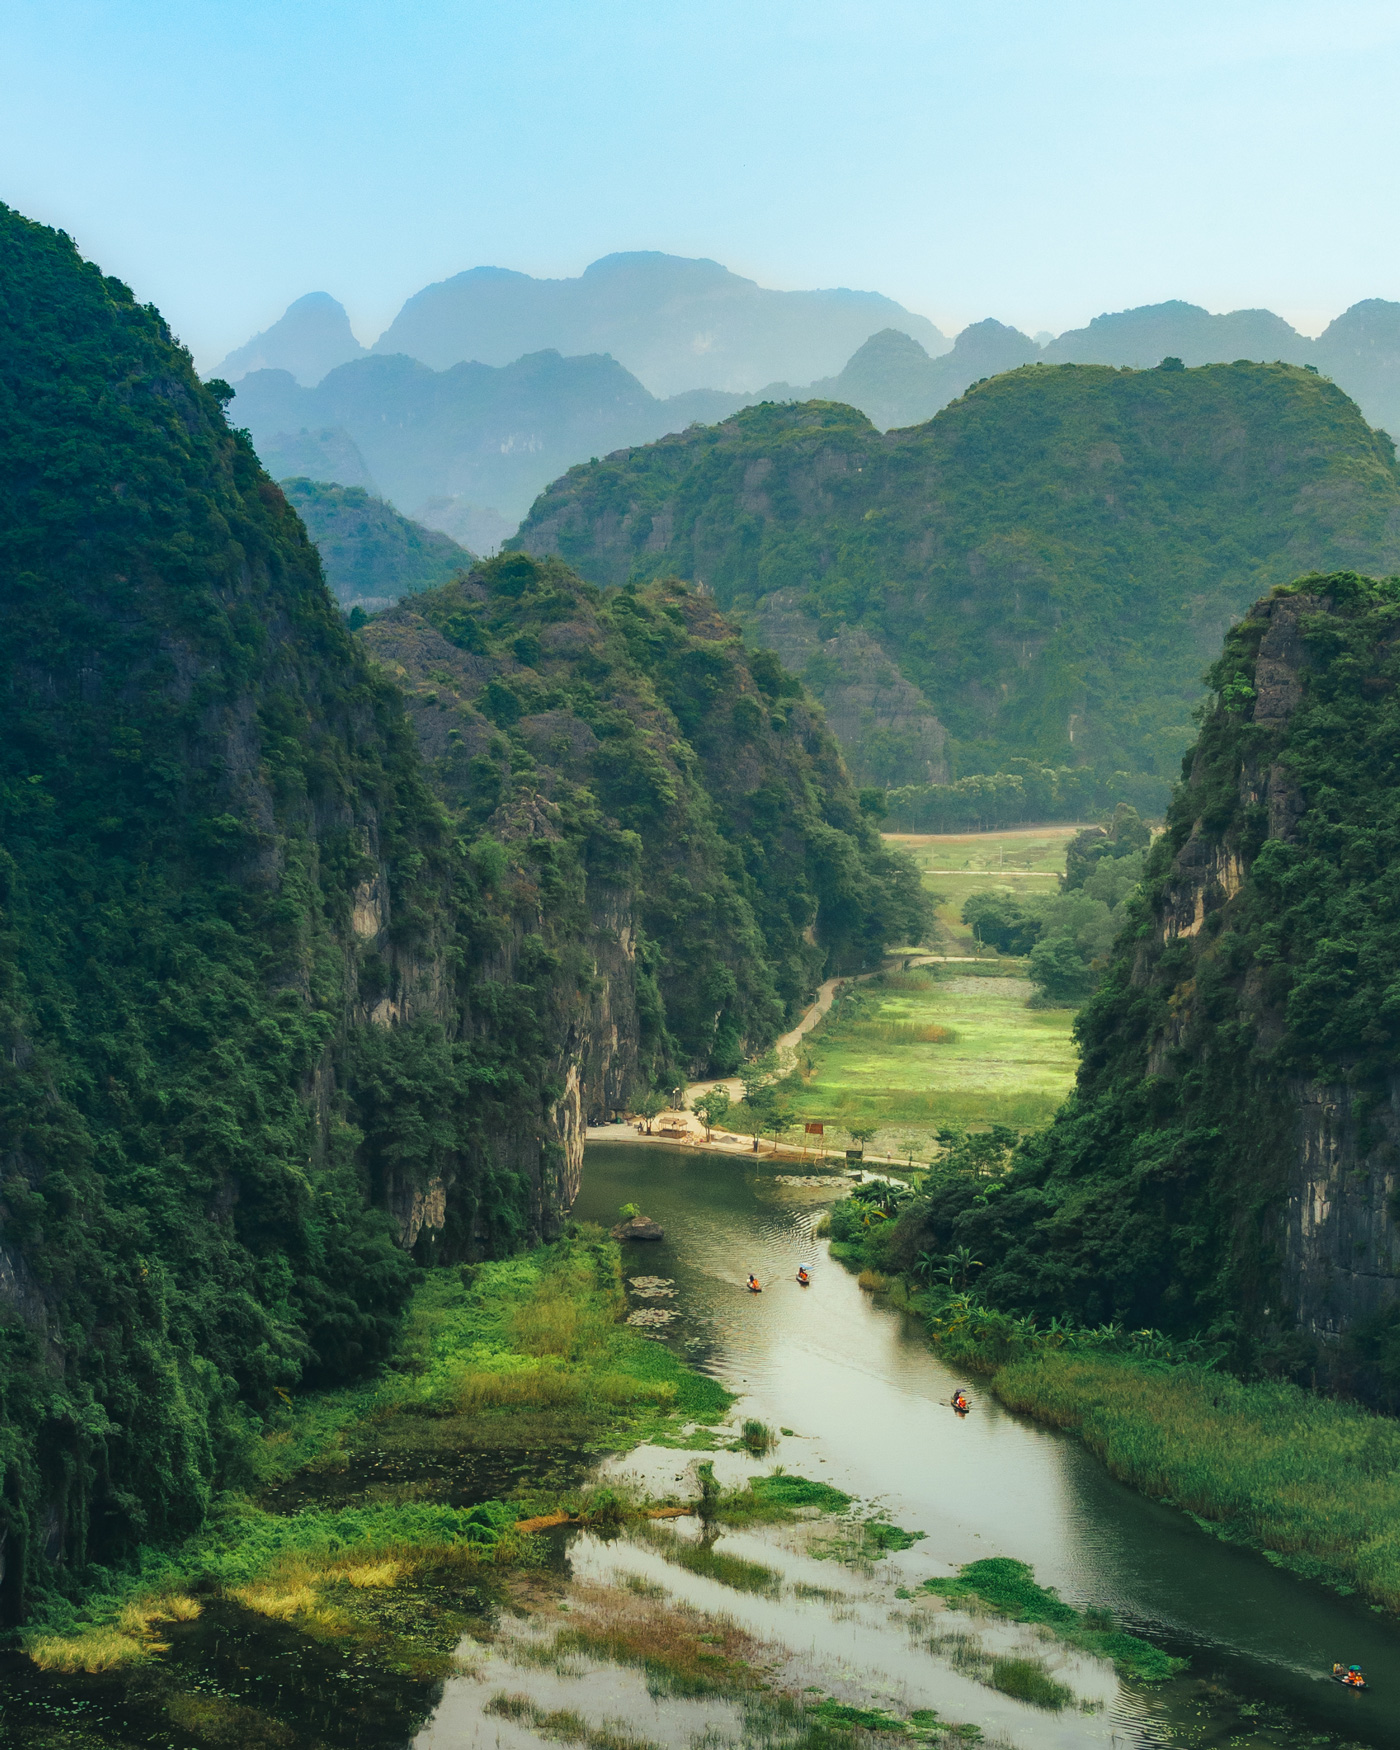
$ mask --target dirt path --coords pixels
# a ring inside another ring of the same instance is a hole
[[[650,1135],[640,1135],[631,1123],[591,1127],[584,1134],[592,1140],[663,1142],[678,1144],[705,1142],[705,1126],[692,1110],[695,1100],[717,1087],[725,1089],[736,1104],[743,1096],[742,1082],[736,1077],[700,1081],[687,1085],[683,1097],[685,1111],[667,1111],[658,1122],[658,1129]],[[820,985],[816,996],[793,1029],[778,1038],[775,1046],[780,1058],[795,1051],[800,1042],[831,1009],[838,987],[877,976],[874,971],[852,977],[827,979]],[[707,1147],[737,1152],[754,1152],[752,1137],[732,1136],[720,1129],[714,1133]],[[771,1144],[765,1145],[768,1152],[794,1153]]]

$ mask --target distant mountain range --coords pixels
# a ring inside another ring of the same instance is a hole
[[[641,253],[606,257],[576,279],[545,281],[495,268],[475,268],[416,294],[370,350],[356,341],[343,308],[324,292],[299,299],[280,321],[229,356],[219,369],[239,387],[234,415],[249,428],[269,473],[363,487],[478,552],[492,550],[511,533],[538,494],[571,466],[769,401],[832,400],[855,406],[883,430],[921,424],[979,380],[1034,362],[1150,367],[1171,356],[1190,366],[1243,359],[1313,365],[1351,395],[1372,425],[1400,434],[1400,303],[1374,299],[1356,304],[1311,340],[1267,309],[1216,314],[1180,300],[1109,314],[1041,344],[994,319],[970,325],[950,345],[933,325],[872,292],[771,293],[711,262]],[[727,387],[743,367],[757,387]]]
[[[701,389],[660,401],[616,361],[600,354],[569,358],[547,350],[499,367],[467,362],[440,372],[402,354],[368,356],[334,369],[314,388],[301,387],[288,370],[258,370],[240,380],[231,415],[250,430],[263,463],[275,477],[299,474],[344,482],[346,474],[436,527],[452,528],[452,516],[490,509],[515,526],[543,487],[580,460],[650,440],[695,422],[710,423],[735,411],[749,398]]]
[[[415,293],[370,350],[379,355],[405,354],[441,372],[463,361],[503,366],[531,353],[611,354],[658,398],[706,387],[744,393],[769,380],[806,381],[834,373],[871,334],[890,326],[910,335],[932,356],[947,350],[950,343],[932,323],[879,293],[842,289],[787,292],[767,290],[712,261],[647,252],[607,255],[574,279],[542,280],[503,268],[477,267]],[[257,369],[285,369],[305,386],[314,386],[330,369],[364,355],[341,305],[326,293],[312,293],[293,304],[280,321],[226,358],[215,373],[233,381]]]
[[[353,334],[345,308],[326,292],[314,292],[296,300],[276,323],[227,355],[215,374],[233,382],[252,372],[267,369],[287,369],[302,384],[313,385],[337,366],[364,355],[365,351]]]
[[[539,498],[517,539],[533,555],[559,555],[599,586],[676,576],[707,589],[804,678],[820,698],[860,781],[910,786],[1018,769],[1084,765],[1154,780],[1163,798],[1190,741],[1203,670],[1228,626],[1264,589],[1312,570],[1391,574],[1400,568],[1400,472],[1391,441],[1370,429],[1340,387],[1305,367],[1247,362],[1188,369],[1172,364],[1147,370],[1037,363],[992,376],[922,425],[881,434],[858,412],[825,401],[752,407],[723,422],[577,467]]]

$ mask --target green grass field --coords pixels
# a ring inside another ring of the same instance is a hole
[[[909,852],[922,869],[925,888],[941,896],[937,914],[939,937],[933,951],[954,954],[983,953],[961,920],[961,908],[971,893],[999,886],[1021,898],[1053,894],[1064,870],[1067,841],[1083,827],[1073,824],[1059,824],[980,834],[937,835],[885,834],[887,842]],[[988,957],[995,959],[994,951],[986,950]]]
[[[918,1158],[927,1159],[930,1133],[945,1127],[977,1129],[996,1122],[1027,1130],[1045,1123],[1071,1087],[1077,1062],[1070,1011],[1028,1008],[1031,985],[1021,977],[968,975],[957,967],[888,972],[849,991],[803,1045],[799,1059],[800,1089],[794,1086],[794,1102],[800,1119],[821,1119],[843,1132],[858,1124],[878,1127],[873,1152],[898,1154],[905,1142],[916,1141]]]
[[[913,1146],[916,1159],[930,1159],[932,1133],[945,1128],[978,1129],[998,1122],[1024,1131],[1045,1124],[1073,1085],[1077,1061],[1070,1010],[1028,1008],[1032,991],[1023,964],[980,949],[959,915],[972,892],[1000,885],[1020,895],[1055,892],[1068,841],[1080,827],[1070,824],[984,834],[887,836],[889,842],[910,852],[923,870],[925,885],[941,896],[934,953],[980,956],[984,963],[975,967],[917,967],[881,975],[848,989],[828,1018],[803,1041],[797,1072],[789,1085],[799,1119],[825,1121],[828,1146],[840,1146],[852,1125],[877,1128],[870,1152],[897,1156]]]

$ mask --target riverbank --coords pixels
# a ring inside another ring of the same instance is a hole
[[[868,1272],[863,1278],[928,1323],[935,1345],[952,1364],[977,1372],[1004,1406],[1079,1437],[1114,1477],[1188,1515],[1221,1540],[1259,1551],[1271,1563],[1400,1614],[1400,1422],[1284,1382],[1246,1382],[1181,1354],[1154,1333],[1039,1331],[1032,1322],[983,1309],[969,1298]],[[848,1242],[842,1250],[854,1267],[863,1261],[862,1248]]]
[[[1247,1383],[1205,1367],[1102,1354],[1043,1351],[995,1369],[989,1382],[1002,1403],[1080,1436],[1114,1476],[1189,1513],[1216,1536],[1257,1549],[1273,1562],[1347,1592],[1352,1590],[1388,1612],[1400,1612],[1400,1423],[1284,1383]]]
[[[215,1501],[205,1527],[181,1544],[146,1548],[128,1572],[94,1573],[71,1597],[54,1597],[22,1637],[26,1652],[44,1669],[94,1674],[142,1664],[167,1650],[173,1625],[197,1620],[210,1600],[231,1600],[253,1614],[315,1636],[384,1638],[376,1594],[410,1591],[435,1632],[410,1636],[424,1671],[460,1637],[458,1593],[531,1556],[529,1533],[518,1522],[580,1507],[578,1484],[593,1454],[713,1426],[727,1415],[733,1395],[620,1321],[626,1309],[618,1247],[598,1229],[582,1228],[569,1238],[499,1262],[428,1272],[417,1287],[390,1367],[362,1388],[304,1396],[287,1404],[240,1456],[236,1481]],[[495,1483],[513,1500],[472,1499]]]
[[[420,1284],[390,1370],[358,1391],[313,1395],[284,1409],[247,1456],[250,1491],[222,1498],[198,1537],[146,1553],[130,1574],[98,1576],[83,1598],[55,1606],[26,1636],[29,1676],[4,1673],[0,1725],[15,1750],[133,1750],[139,1743],[191,1750],[395,1750],[470,1742],[575,1743],[589,1750],[646,1750],[696,1736],[729,1750],[756,1743],[788,1750],[859,1750],[870,1738],[951,1750],[971,1740],[1011,1749],[997,1726],[1103,1707],[1104,1664],[1067,1667],[1031,1629],[978,1628],[976,1605],[908,1592],[891,1560],[923,1546],[877,1503],[783,1470],[759,1474],[752,1430],[722,1429],[733,1395],[621,1321],[630,1306],[645,1311],[675,1285],[638,1275],[624,1291],[618,1246],[586,1226],[559,1243],[503,1262],[435,1272]],[[588,1455],[574,1486],[518,1484],[503,1498],[454,1502],[460,1479],[442,1460],[464,1448],[495,1458],[547,1443]],[[581,1475],[599,1454],[641,1448],[665,1467],[647,1483]],[[872,1647],[895,1655],[895,1670],[848,1671],[854,1612]],[[905,1664],[910,1623],[935,1641],[944,1665]],[[928,1685],[950,1687],[957,1712],[930,1707]],[[676,1448],[700,1444],[712,1454],[689,1462]]]

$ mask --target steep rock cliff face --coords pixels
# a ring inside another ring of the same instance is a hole
[[[397,694],[358,653],[328,595],[305,533],[154,311],[78,257],[70,241],[0,208],[0,1229],[0,1613],[12,1618],[63,1570],[198,1523],[245,1417],[300,1380],[346,1378],[374,1362],[391,1339],[409,1275],[360,1153],[357,1041],[372,1035],[358,923],[370,911],[395,920],[392,960],[406,986],[430,988],[448,976],[441,946],[473,899],[444,835]]]
[[[0,1456],[0,1618],[10,1620],[89,1564],[195,1528],[278,1394],[361,1376],[388,1352],[417,1259],[496,1255],[556,1229],[577,1188],[582,1124],[644,1077],[765,1042],[826,966],[861,961],[917,915],[917,878],[881,850],[800,687],[774,665],[764,694],[730,630],[691,635],[682,608],[635,598],[592,632],[574,610],[578,580],[522,557],[431,600],[412,674],[416,735],[399,689],[347,630],[302,526],[156,313],[77,255],[70,240],[0,208]],[[712,800],[725,738],[707,713],[739,709],[744,750],[721,774],[735,794]],[[439,669],[462,693],[450,725],[428,693]]]
[[[488,1143],[494,1160],[527,1187],[530,1231],[554,1238],[579,1189],[586,1125],[623,1108],[643,1083],[637,1006],[635,890],[627,865],[590,868],[560,809],[535,786],[535,768],[514,785],[507,739],[470,703],[497,666],[450,643],[424,615],[406,606],[365,628],[364,644],[404,691],[427,771],[498,903],[500,925],[481,949],[460,992],[423,993],[420,1005],[409,991],[396,1018],[433,1020],[467,1039],[489,1040],[499,1028],[502,1004],[523,984],[535,995],[543,1099],[538,1105],[503,1109],[494,1115]],[[447,1232],[452,1199],[451,1173],[426,1185],[393,1183],[386,1193],[404,1245],[437,1244]],[[482,1250],[488,1236],[473,1231],[462,1237],[470,1251]]]
[[[1216,1332],[1242,1355],[1365,1372],[1400,1316],[1400,650],[1400,583],[1339,574],[1276,590],[1233,629],[1212,675],[1215,698],[1149,867],[1142,897],[1100,993],[1079,1018],[1083,1060],[1076,1093],[1049,1130],[1030,1144],[1014,1174],[992,1191],[956,1188],[924,1215],[931,1235],[973,1245],[988,1265],[982,1288],[995,1299],[1048,1312]]]
[[[1290,1057],[1288,989],[1268,974],[1268,962],[1247,967],[1239,984],[1240,1012],[1253,1034],[1260,1099],[1274,1106],[1280,1183],[1278,1276],[1274,1308],[1259,1308],[1262,1318],[1282,1318],[1312,1337],[1333,1341],[1400,1301],[1400,1077],[1374,1065],[1368,1085],[1292,1074],[1273,1087],[1266,1069],[1270,1055]],[[1150,980],[1154,958],[1168,943],[1190,941],[1193,959],[1175,976],[1173,996],[1146,1057],[1148,1076],[1172,1076],[1183,1054],[1206,1047],[1193,990],[1197,964],[1232,927],[1231,905],[1244,889],[1254,859],[1264,845],[1300,847],[1317,833],[1316,808],[1336,808],[1326,759],[1307,795],[1287,754],[1291,719],[1305,702],[1316,666],[1326,671],[1327,620],[1339,606],[1323,581],[1257,604],[1246,637],[1259,636],[1253,664],[1224,682],[1246,713],[1252,736],[1241,739],[1235,817],[1222,833],[1216,816],[1198,815],[1160,884],[1155,932],[1136,952],[1134,978]],[[1374,699],[1389,689],[1389,638],[1384,608],[1362,688]],[[1352,1069],[1363,1047],[1360,1036],[1334,1060],[1337,1069]],[[1343,624],[1356,624],[1346,610],[1357,605],[1350,582],[1340,590]],[[1343,864],[1332,869],[1332,883],[1345,886],[1350,872]],[[1348,749],[1340,742],[1334,752],[1343,773]],[[1352,820],[1344,836],[1353,839],[1363,822]]]
[[[456,1026],[473,1038],[498,1026],[497,995],[518,978],[522,956],[554,964],[533,983],[550,1007],[544,1080],[560,1091],[541,1123],[521,1128],[507,1114],[491,1145],[534,1185],[549,1162],[568,1196],[577,1185],[585,1122],[619,1107],[640,1083],[667,1087],[703,1071],[731,1072],[744,1052],[768,1041],[829,970],[868,964],[885,939],[921,932],[924,905],[913,869],[885,851],[859,806],[833,743],[801,686],[770,659],[747,655],[734,627],[684,585],[606,598],[560,563],[514,554],[484,564],[450,587],[408,600],[363,628],[364,643],[403,688],[435,789],[479,861],[494,862],[493,890],[512,918],[510,930],[472,976]]]
[[[887,651],[862,628],[842,624],[824,637],[816,619],[805,611],[797,590],[777,590],[764,597],[761,606],[743,615],[744,627],[756,644],[774,651],[790,671],[800,676],[823,705],[827,721],[857,782],[886,786],[900,784],[939,784],[947,782],[946,733],[922,695],[901,673]]]

